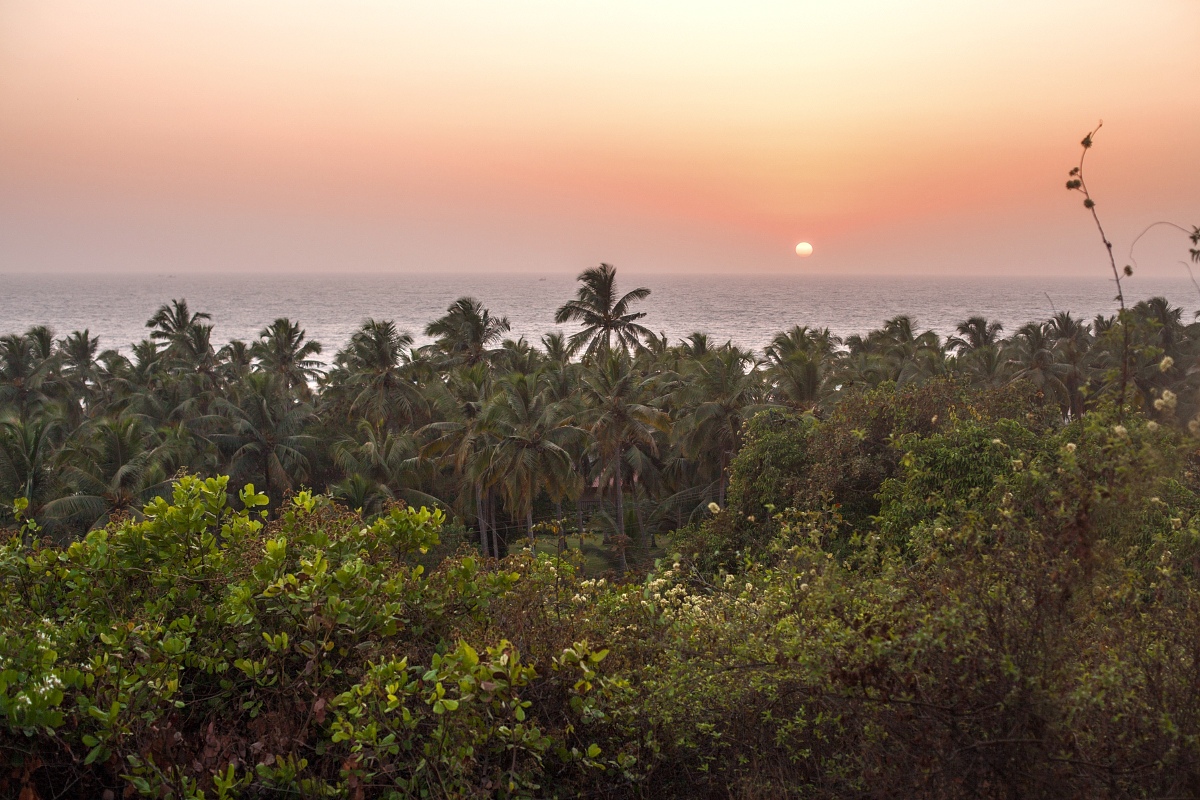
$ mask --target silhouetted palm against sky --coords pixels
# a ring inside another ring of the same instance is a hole
[[[599,267],[587,269],[576,278],[581,284],[576,297],[559,308],[555,316],[555,323],[577,322],[584,326],[582,330],[571,336],[570,342],[575,349],[584,348],[584,358],[589,360],[595,357],[599,351],[612,349],[614,344],[626,350],[637,349],[641,344],[641,340],[652,335],[651,331],[636,322],[645,317],[645,312],[634,312],[630,310],[633,303],[646,298],[651,293],[648,288],[638,288],[618,298],[615,267],[603,262]]]

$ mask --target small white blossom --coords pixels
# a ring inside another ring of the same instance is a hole
[[[1172,368],[1174,364],[1174,359],[1170,356],[1165,356],[1161,361],[1159,365],[1160,371],[1164,373],[1168,371]]]
[[[1152,420],[1147,423],[1146,427],[1149,431],[1153,432],[1158,430],[1159,426],[1157,422]]]
[[[1117,424],[1112,429],[1113,433],[1120,437],[1126,437],[1128,434],[1127,429],[1122,425]]]
[[[717,514],[721,511],[720,506],[715,502],[710,502],[707,507],[709,511],[713,514]]]
[[[1074,442],[1070,442],[1065,445],[1065,448],[1068,452],[1073,453],[1076,451],[1077,446]]]

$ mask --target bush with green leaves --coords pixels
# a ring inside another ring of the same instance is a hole
[[[0,626],[0,746],[24,785],[50,796],[71,787],[86,794],[129,786],[144,796],[271,796],[276,790],[313,796],[526,796],[537,793],[549,759],[558,772],[604,770],[597,747],[586,739],[585,721],[601,718],[591,696],[615,688],[595,671],[606,653],[576,642],[533,660],[503,637],[473,646],[464,638],[485,629],[489,607],[525,578],[519,570],[486,568],[473,556],[447,559],[430,573],[417,559],[437,543],[443,514],[393,505],[369,524],[320,497],[302,491],[270,525],[265,522],[266,498],[249,485],[240,494],[241,512],[227,506],[227,478],[183,477],[171,495],[148,504],[143,520],[116,522],[64,548],[14,537],[0,548],[0,604],[7,610]],[[543,714],[527,697],[535,690],[563,699]],[[535,576],[548,562],[534,560],[523,572]]]
[[[440,513],[391,505],[371,523],[317,495],[298,493],[268,522],[262,495],[247,486],[233,511],[224,479],[183,478],[139,520],[119,520],[65,548],[39,542],[32,525],[0,547],[0,741],[6,760],[0,793],[126,792],[159,797],[886,797],[1188,797],[1200,791],[1200,498],[1194,439],[1143,416],[1101,408],[1069,424],[1046,424],[1026,394],[972,397],[946,385],[929,397],[818,420],[769,416],[752,428],[729,503],[693,535],[721,542],[736,508],[763,509],[736,522],[748,545],[720,560],[681,555],[661,561],[643,581],[585,578],[570,560],[526,551],[495,561],[462,552],[431,562],[443,524]],[[879,418],[864,430],[859,458],[886,453],[870,514],[840,515],[834,503],[804,501],[809,482],[833,475],[831,457],[810,444]],[[768,508],[773,493],[791,494],[793,505]]]

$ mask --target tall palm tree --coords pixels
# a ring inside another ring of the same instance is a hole
[[[617,534],[624,540],[625,535],[624,505],[625,459],[631,447],[640,447],[654,453],[659,449],[654,433],[669,430],[669,420],[663,412],[651,405],[651,382],[633,369],[631,358],[622,350],[609,351],[584,375],[581,387],[586,409],[579,415],[584,427],[591,432],[599,462],[605,466],[599,483],[603,487],[611,477],[615,502]],[[627,566],[624,550],[619,547],[620,566],[623,572]]]
[[[32,518],[39,514],[44,503],[51,498],[57,482],[54,458],[62,433],[62,426],[53,417],[43,417],[26,422],[10,420],[0,422],[0,502],[6,505],[19,496],[29,502],[27,512]]]
[[[641,345],[641,340],[652,335],[651,331],[636,321],[645,317],[645,312],[631,312],[632,304],[649,296],[650,289],[642,287],[618,297],[615,267],[603,262],[599,267],[587,269],[576,278],[581,284],[576,297],[559,308],[555,315],[555,323],[578,322],[584,327],[570,338],[571,346],[584,349],[584,358],[594,359],[600,351],[611,350],[615,344],[623,350],[637,350]]]
[[[788,331],[777,334],[764,350],[768,366],[767,377],[773,387],[772,394],[775,401],[798,410],[813,410],[827,395],[825,375],[841,340],[826,329],[812,329],[802,326],[795,326]]]
[[[455,362],[471,365],[484,361],[489,356],[489,348],[496,344],[512,328],[507,317],[495,317],[477,299],[470,297],[460,297],[449,306],[445,315],[427,325],[425,332],[427,336],[433,337],[438,348]]]
[[[703,454],[708,456],[716,475],[718,504],[724,506],[729,464],[740,442],[740,431],[744,422],[754,414],[772,405],[764,402],[765,388],[752,353],[730,345],[726,345],[695,361],[681,383],[677,405],[682,409],[675,432],[685,454],[694,457]]]
[[[171,304],[163,304],[146,323],[146,327],[151,329],[150,340],[165,342],[170,348],[183,339],[193,327],[200,324],[202,320],[211,320],[211,315],[204,312],[191,312],[186,299],[172,299]]]
[[[236,384],[242,382],[251,370],[254,358],[253,353],[253,346],[244,341],[235,339],[223,346],[218,352],[218,357],[221,364],[222,379],[227,383]]]
[[[488,458],[494,437],[486,425],[482,413],[490,388],[489,372],[483,363],[469,367],[460,367],[448,376],[441,410],[445,418],[429,423],[420,433],[427,440],[420,453],[421,458],[439,461],[449,467],[462,483],[464,489],[471,488],[470,496],[464,491],[459,495],[467,502],[473,501],[480,537],[481,551],[485,557],[500,554],[500,543],[494,535],[490,537],[485,492],[495,482]]]
[[[1047,326],[1043,323],[1028,323],[1020,328],[1014,337],[1010,360],[1015,369],[1013,379],[1029,381],[1047,397],[1060,403],[1065,414],[1070,412],[1069,392],[1063,378],[1069,373],[1069,368],[1059,362],[1053,347],[1053,342],[1047,334]]]
[[[321,343],[314,341],[307,341],[305,332],[298,323],[293,323],[286,318],[277,318],[271,325],[263,328],[259,333],[259,340],[251,345],[250,352],[258,362],[260,369],[278,376],[288,390],[296,392],[305,399],[312,398],[311,385],[322,375],[321,362],[312,358],[322,352]]]
[[[44,356],[44,351],[35,337],[15,335],[0,336],[0,405],[13,407],[22,421],[29,419],[34,411],[49,401],[55,392],[55,381],[58,362],[55,356]]]
[[[957,326],[958,335],[949,337],[947,341],[947,347],[961,354],[997,344],[1004,326],[998,321],[988,321],[984,316],[973,316]]]
[[[398,429],[415,418],[417,412],[426,402],[416,382],[410,376],[408,350],[413,342],[412,335],[399,331],[393,321],[367,319],[352,337],[348,346],[337,354],[334,362],[342,371],[330,377],[343,383],[349,394],[349,412],[363,415],[377,424],[384,424]]]
[[[65,338],[58,341],[56,351],[61,361],[63,381],[67,390],[67,406],[76,425],[82,421],[82,417],[89,415],[95,408],[95,391],[100,378],[100,366],[97,362],[97,355],[99,348],[99,338],[90,336],[87,329],[80,331],[75,331]]]
[[[1067,391],[1069,416],[1077,419],[1083,414],[1084,406],[1083,387],[1087,384],[1091,358],[1091,348],[1093,341],[1089,325],[1085,322],[1075,319],[1067,312],[1057,312],[1050,321],[1046,329],[1047,334],[1053,341],[1053,349],[1057,360],[1063,367],[1061,379]]]
[[[170,481],[161,468],[157,438],[141,419],[133,414],[91,422],[76,431],[59,456],[62,479],[74,492],[45,504],[43,514],[51,522],[80,522],[89,529],[102,526],[116,513],[139,514],[142,507],[154,497],[164,495],[169,489]]]
[[[488,456],[491,469],[508,506],[515,516],[525,520],[527,536],[533,541],[532,509],[537,496],[544,491],[553,498],[562,498],[571,492],[577,480],[570,453],[565,449],[568,442],[582,431],[566,423],[565,416],[543,385],[538,375],[514,373],[497,380],[495,394],[484,410],[483,424],[497,439]]]
[[[825,358],[832,356],[842,341],[827,328],[816,329],[805,326],[797,325],[787,331],[777,334],[765,349],[764,354],[771,363],[779,363],[786,360],[794,354],[802,353]]]
[[[224,429],[209,436],[228,456],[229,471],[239,480],[261,481],[264,488],[278,502],[283,492],[307,480],[309,465],[307,452],[315,443],[315,438],[304,431],[314,416],[311,406],[288,395],[278,377],[263,373],[252,373],[233,398],[219,398],[216,403],[217,412],[228,421]]]

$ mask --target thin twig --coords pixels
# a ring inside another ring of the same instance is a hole
[[[1069,189],[1080,192],[1085,196],[1084,204],[1092,216],[1107,252],[1117,289],[1117,300],[1119,304],[1119,318],[1123,333],[1121,377],[1118,399],[1118,411],[1123,410],[1129,374],[1129,326],[1126,318],[1126,308],[1121,281],[1121,274],[1116,264],[1112,243],[1106,235],[1096,210],[1096,205],[1086,185],[1084,177],[1084,164],[1088,150],[1092,146],[1094,137],[1103,125],[1102,119],[1098,124],[1081,142],[1082,150],[1079,165],[1071,173],[1074,179],[1067,184]],[[1127,274],[1132,274],[1132,270],[1128,268]]]

